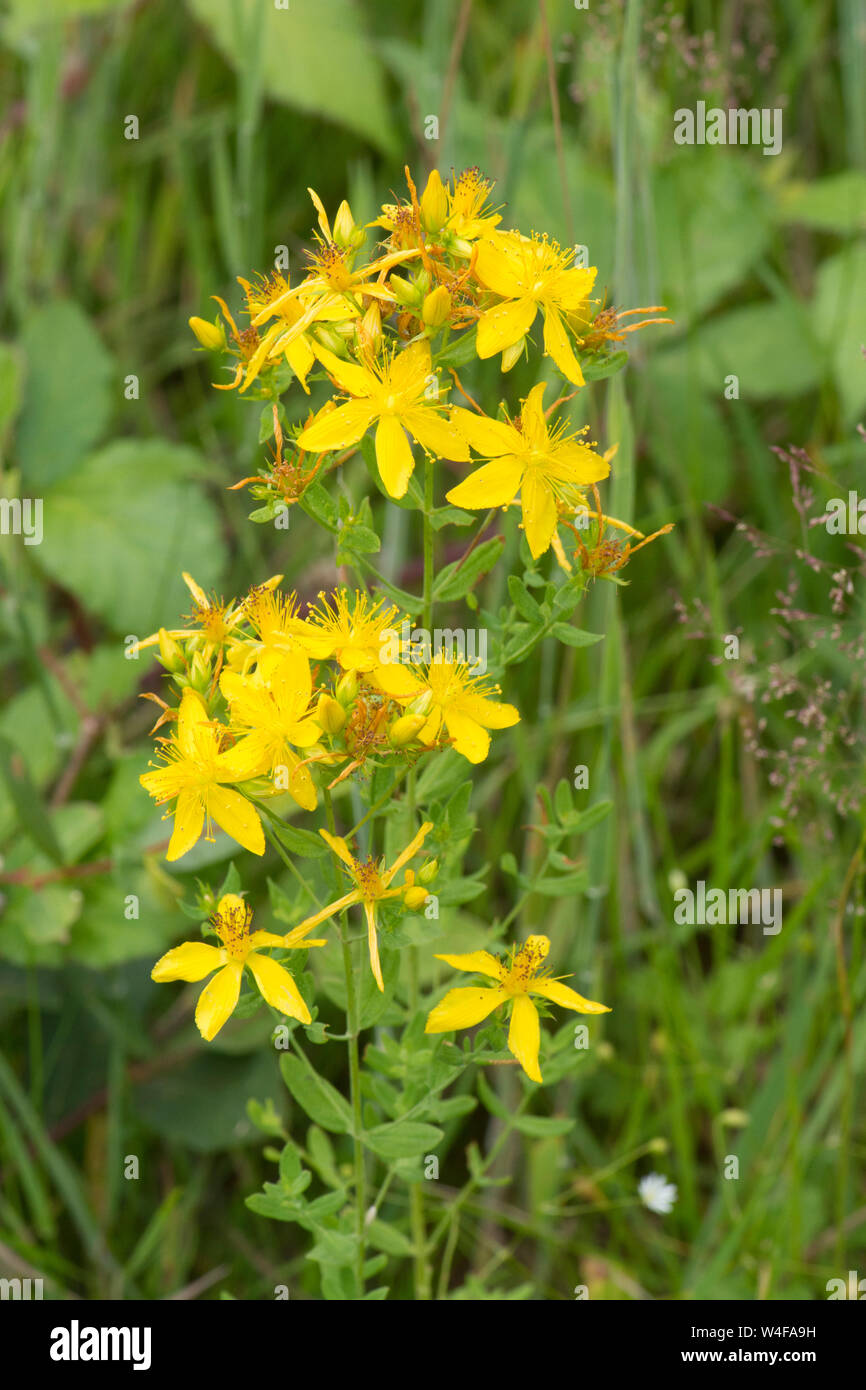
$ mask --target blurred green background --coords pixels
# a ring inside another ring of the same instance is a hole
[[[860,482],[866,412],[866,23],[859,0],[574,4],[523,0],[291,0],[289,8],[230,0],[12,0],[2,18],[0,433],[4,495],[44,499],[43,543],[1,536],[0,895],[0,1273],[43,1273],[51,1295],[270,1298],[279,1282],[305,1293],[302,1232],[258,1217],[243,1202],[273,1172],[246,1099],[288,1106],[262,1018],[239,1022],[207,1050],[194,1034],[188,997],[152,986],[149,964],[190,929],[177,903],[201,876],[218,887],[233,853],[225,837],[166,867],[160,814],[140,789],[154,707],[136,697],[162,688],[153,663],[124,659],[124,646],[190,609],[180,570],[228,596],[279,570],[307,598],[333,579],[334,553],[305,517],[287,533],[248,523],[249,498],[226,487],[258,467],[261,405],[217,391],[186,322],[220,294],[239,309],[238,275],[268,269],[282,244],[297,268],[313,222],[308,184],[332,213],[344,195],[363,222],[413,175],[477,164],[494,180],[505,223],[587,246],[606,300],[621,306],[666,304],[675,325],[638,334],[625,375],[583,392],[570,409],[604,445],[621,443],[607,507],[648,532],[672,519],[677,528],[630,563],[627,588],[596,584],[579,621],[608,639],[589,651],[546,651],[507,692],[525,719],[477,771],[467,872],[492,859],[483,896],[447,910],[443,933],[482,929],[513,892],[499,861],[509,850],[531,868],[537,787],[590,768],[589,802],[611,795],[615,813],[574,848],[594,886],[585,898],[533,899],[521,926],[548,931],[562,960],[613,1006],[602,1043],[546,1104],[577,1118],[573,1133],[510,1147],[503,1169],[513,1181],[489,1198],[487,1240],[461,1239],[454,1270],[468,1297],[568,1298],[584,1282],[597,1298],[823,1298],[826,1280],[866,1266],[865,1131],[857,1100],[865,1053],[861,795],[863,736],[861,547],[809,522]],[[783,888],[784,930],[673,926],[673,888],[700,879],[723,886]],[[783,109],[784,149],[675,145],[674,111],[697,103]],[[419,567],[400,515],[384,523],[383,573],[417,588]],[[672,1216],[654,1216],[635,1203],[638,1177],[655,1169],[679,1186]],[[441,1179],[460,1185],[469,1138],[486,1144],[497,1123],[478,1110],[454,1140]],[[499,388],[496,363],[467,371],[468,389],[516,400],[535,380],[524,363]],[[286,876],[270,861],[248,880],[255,901]],[[552,1217],[545,1205],[564,1186],[576,1215]],[[344,1087],[342,1049],[319,1063]],[[504,591],[504,567],[485,580],[490,604]],[[310,403],[298,390],[285,399],[292,420]],[[722,1180],[727,1154],[739,1157],[740,1179]],[[725,660],[724,635],[739,636],[739,660]],[[140,1179],[123,1178],[125,1156],[139,1156]]]

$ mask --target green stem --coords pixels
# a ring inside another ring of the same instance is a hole
[[[346,989],[346,1026],[349,1066],[350,1096],[353,1118],[353,1139],[355,1186],[355,1220],[357,1241],[356,1272],[359,1299],[363,1297],[364,1285],[366,1182],[363,1147],[361,1139],[362,1123],[359,1048],[358,1040],[360,1029],[351,946],[347,933],[345,911],[338,920]],[[336,835],[336,825],[330,791],[324,789],[324,800],[328,829],[332,835]],[[336,860],[333,865],[337,897],[342,896],[342,885]]]

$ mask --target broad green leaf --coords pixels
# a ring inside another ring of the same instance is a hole
[[[830,353],[846,421],[854,424],[866,403],[866,360],[863,350],[866,339],[863,322],[863,306],[866,301],[866,240],[855,243],[821,265],[817,274],[814,307],[816,330]]]
[[[295,1101],[317,1125],[334,1133],[353,1133],[352,1113],[349,1104],[331,1084],[315,1072],[308,1062],[293,1054],[284,1054],[280,1059],[280,1069],[284,1080]]]
[[[502,537],[495,537],[476,546],[464,560],[454,562],[443,569],[438,576],[434,585],[434,598],[441,602],[453,601],[465,597],[481,577],[495,565],[501,554],[504,542]]]
[[[257,49],[266,93],[287,106],[320,116],[352,130],[388,154],[397,148],[385,97],[383,77],[376,53],[364,31],[362,7],[349,0],[291,0],[286,9],[256,0],[189,0],[190,9],[211,35],[228,62],[237,67],[251,62]],[[256,33],[257,22],[263,26],[263,32]],[[331,217],[337,210],[328,208]]]
[[[48,573],[119,634],[143,637],[162,625],[173,626],[191,604],[180,572],[189,571],[206,590],[217,582],[226,556],[217,508],[191,480],[201,467],[201,459],[194,451],[162,441],[119,441],[90,456],[45,493],[44,541],[38,549],[38,560]]]
[[[866,232],[866,173],[860,170],[850,169],[814,181],[784,185],[778,192],[774,215],[780,222],[798,224],[830,232],[845,233]]]
[[[385,1161],[403,1158],[417,1158],[423,1156],[436,1146],[443,1137],[443,1131],[436,1126],[414,1121],[397,1121],[382,1125],[366,1132],[363,1136],[364,1143]]]
[[[57,300],[34,311],[24,323],[20,341],[27,365],[16,443],[24,489],[39,492],[69,474],[89,448],[97,442],[107,423],[111,405],[112,378],[116,377],[117,398],[121,400],[120,381],[115,364],[88,318],[75,303]],[[125,479],[124,490],[129,514],[131,497],[130,479]]]

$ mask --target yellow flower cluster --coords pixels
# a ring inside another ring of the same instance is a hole
[[[642,325],[592,298],[597,274],[546,236],[506,228],[490,201],[491,184],[475,168],[446,181],[434,170],[420,196],[407,169],[407,197],[385,205],[369,227],[359,226],[345,200],[331,221],[318,195],[310,189],[318,223],[305,274],[292,278],[286,266],[242,284],[247,322],[241,329],[222,298],[215,321],[189,320],[200,346],[219,356],[230,375],[216,385],[266,402],[273,410],[277,453],[272,465],[239,483],[270,504],[292,504],[354,454],[366,435],[385,494],[398,501],[410,492],[418,447],[429,459],[467,470],[444,490],[448,503],[467,510],[516,507],[534,561],[551,549],[561,568],[603,577],[620,568],[638,546],[609,540],[609,527],[646,542],[648,538],[603,514],[596,484],[609,475],[612,456],[552,416],[570,395],[544,406],[545,382],[533,386],[518,411],[489,417],[463,389],[454,364],[499,356],[504,374],[527,352],[537,323],[544,355],[572,388],[584,386],[584,369]],[[474,765],[487,758],[491,732],[516,724],[520,714],[459,655],[442,650],[423,662],[394,656],[394,635],[409,620],[389,601],[341,587],[307,605],[281,590],[278,575],[228,603],[208,595],[186,574],[194,605],[186,626],[149,637],[180,694],[176,708],[159,699],[160,757],[140,782],[173,820],[167,858],[177,861],[217,825],[256,856],[266,851],[265,819],[282,792],[307,812],[316,810],[322,790],[386,762],[408,771],[423,754],[450,747]],[[378,905],[391,899],[411,911],[424,904],[436,861],[408,869],[433,826],[425,820],[391,864],[359,859],[348,838],[320,830],[348,890],[283,935],[251,930],[252,912],[237,893],[223,896],[210,920],[221,947],[189,942],[171,951],[154,967],[154,979],[209,980],[195,1014],[203,1036],[211,1039],[233,1012],[247,965],[264,999],[285,1014],[309,1023],[310,1013],[289,971],[260,948],[298,949],[326,944],[309,938],[314,927],[354,906],[363,907],[371,969],[379,989],[384,989],[378,942]],[[507,1002],[512,1010],[507,1044],[529,1078],[540,1082],[538,1017],[533,996],[588,1014],[607,1010],[540,972],[550,942],[533,935],[504,962],[485,952],[439,957],[456,968],[489,977],[492,986],[452,990],[430,1013],[430,1034],[474,1025]],[[331,385],[327,402],[287,433],[280,420],[279,397],[295,380],[309,396],[311,379]],[[590,512],[595,498],[596,535],[584,541],[575,520]],[[425,616],[430,617],[432,543],[425,543]],[[362,251],[370,228],[378,228],[381,242],[368,260]],[[447,399],[454,384],[470,408]],[[566,554],[567,532],[574,536],[573,561]],[[431,525],[428,491],[423,524]]]

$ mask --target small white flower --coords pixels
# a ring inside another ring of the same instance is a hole
[[[638,1186],[640,1198],[644,1205],[650,1210],[659,1214],[669,1214],[677,1200],[678,1192],[676,1185],[668,1183],[662,1174],[650,1173],[641,1179]]]

